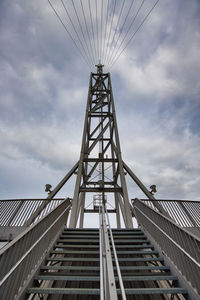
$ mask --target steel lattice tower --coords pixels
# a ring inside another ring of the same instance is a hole
[[[114,193],[114,198],[117,223],[117,227],[120,228],[120,210],[125,224],[127,228],[132,228],[132,219],[123,165],[119,137],[114,103],[110,75],[109,73],[104,74],[102,70],[103,66],[99,64],[97,67],[97,73],[92,73],[90,76],[90,80],[85,119],[80,158],[78,167],[76,183],[74,193],[70,222],[70,227],[75,227],[80,216],[80,227],[83,227],[84,206],[86,193],[90,192],[97,193],[96,198],[97,201],[106,201],[106,194]],[[99,173],[98,180],[94,180],[90,179],[94,176],[96,170]],[[106,177],[105,173],[107,168],[111,168],[110,176]]]

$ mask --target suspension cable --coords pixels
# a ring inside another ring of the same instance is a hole
[[[82,47],[84,51],[87,58],[88,58],[88,54],[87,53],[80,37],[73,22],[71,16],[70,18],[70,13],[69,13],[67,8],[64,2],[62,1],[64,0],[61,0],[61,2],[68,17],[75,32]],[[90,62],[90,59],[89,60]]]
[[[106,21],[104,35],[103,51],[102,56],[102,62],[103,62],[105,51],[106,42],[107,32],[107,26],[108,20],[109,6],[109,1],[111,0],[108,0],[107,2],[107,6]]]
[[[82,0],[80,0],[82,11],[85,25],[88,37],[88,38],[90,45],[90,46],[92,50],[92,54],[94,63],[96,64],[95,59],[95,55],[94,50],[92,46],[90,35],[88,27],[86,20],[86,17],[83,5]]]
[[[116,34],[119,24],[120,19],[121,17],[125,2],[125,0],[123,0],[119,15],[117,23],[115,28],[115,32],[114,32],[111,44],[110,50],[108,54],[107,61],[105,61],[105,66],[108,60],[109,60],[110,54],[111,53],[112,53],[113,44]]]
[[[154,8],[155,8],[159,1],[160,0],[157,0],[155,4],[153,6],[149,11],[147,15],[145,16],[140,24],[137,28],[136,30],[128,41],[125,46],[116,58],[111,64],[111,68],[113,66],[115,62],[116,62],[127,47],[130,43],[136,34],[140,29],[143,25],[152,12]]]
[[[130,0],[127,5],[125,0],[119,2],[116,0],[105,0],[95,1],[90,0],[86,1],[81,0],[78,2],[71,0],[71,6],[68,6],[64,0],[54,0],[62,3],[61,8],[67,14],[67,20],[63,14],[63,11],[58,10],[56,6],[52,4],[53,0],[48,0],[49,4],[75,46],[90,69],[93,69],[94,65],[99,63],[101,61],[107,68],[111,68],[116,62],[131,42],[137,33],[141,28],[160,0],[155,0],[154,5],[143,14],[141,11],[144,11],[146,6],[146,0],[139,0],[136,11],[133,7],[136,7],[135,0]],[[137,18],[137,26],[134,25]],[[74,16],[75,20],[71,17]]]
[[[77,18],[78,22],[83,38],[86,48],[87,48],[88,54],[91,60],[92,60],[92,57],[91,50],[89,50],[88,44],[87,44],[84,32],[83,33],[83,28],[82,28],[80,20],[78,15],[77,10],[74,3],[74,0],[71,0],[72,2],[73,7]]]
[[[68,29],[67,29],[66,25],[65,25],[57,11],[52,4],[50,0],[48,0],[48,2],[54,12],[56,16],[59,20],[62,25],[69,36],[73,42],[78,51],[81,55],[83,59],[89,67],[90,69],[91,67],[87,60],[82,52],[81,48],[78,46],[75,40]]]
[[[123,32],[123,30],[127,20],[132,8],[133,4],[135,0],[132,0],[132,1],[129,8],[128,7],[128,11],[125,18],[119,34],[116,42],[115,49],[113,50],[113,54],[114,53],[117,46],[119,40]]]
[[[116,0],[115,0],[114,5],[112,17],[111,21],[109,34],[108,39],[108,44],[106,50],[105,56],[105,60],[106,62],[108,48],[109,46],[110,36],[112,28],[113,20],[115,12],[116,6]]]
[[[95,41],[94,29],[93,24],[92,18],[91,5],[90,0],[88,0],[89,7],[89,11],[91,24],[92,32],[93,36],[94,50],[95,48],[96,62],[97,60],[97,55],[98,57],[97,52]]]
[[[112,63],[112,62],[115,58],[117,54],[118,50],[119,52],[121,47],[122,46],[129,32],[132,27],[132,26],[134,23],[139,13],[142,8],[143,4],[144,4],[145,0],[142,0],[142,1],[132,21],[130,24],[128,29],[123,39],[120,44],[114,57],[111,61],[111,65]]]

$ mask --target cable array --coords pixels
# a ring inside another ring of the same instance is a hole
[[[120,1],[114,0],[48,0],[49,5],[53,11],[77,50],[91,70],[94,68],[96,64],[101,63],[108,69],[114,65],[142,27],[160,0],[122,0]]]

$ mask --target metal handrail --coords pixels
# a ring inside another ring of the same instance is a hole
[[[0,226],[16,226],[21,227],[26,226],[26,223],[29,218],[33,215],[42,204],[45,203],[45,207],[39,212],[37,216],[34,220],[33,223],[37,222],[40,219],[46,215],[65,200],[64,198],[58,198],[49,200],[40,198],[42,199],[16,199],[0,200],[0,210],[2,214],[0,220]]]
[[[101,211],[101,206],[99,206],[99,241],[100,257],[100,300],[104,300],[104,288],[103,271],[103,259],[102,242],[102,228]]]
[[[200,201],[188,200],[181,200],[157,199],[153,201],[160,204],[159,205],[166,211],[170,218],[174,220],[179,226],[184,227],[200,227],[200,217],[199,219],[200,211]],[[158,211],[154,204],[151,200],[147,199],[139,199],[143,202],[150,207]]]
[[[101,250],[102,263],[101,274],[103,274],[103,279],[101,276],[102,283],[100,296],[101,294],[103,300],[108,298],[114,300],[118,300],[114,272],[114,271],[112,259],[111,250],[108,232],[107,224],[105,214],[105,209],[104,203],[100,208],[99,212],[99,216],[101,233],[101,242],[100,246]]]
[[[71,206],[69,200],[66,200],[47,215],[30,227],[26,229],[23,233],[3,248],[0,252],[0,268],[1,272],[0,283],[0,296],[1,300],[14,299],[16,295],[18,296],[24,290],[42,261],[47,253],[50,249],[55,241],[58,235],[67,221],[67,217]]]
[[[116,266],[119,282],[120,286],[121,294],[123,300],[126,300],[126,298],[124,286],[122,278],[120,269],[118,259],[116,250],[114,241],[112,231],[110,224],[109,218],[106,206],[105,204],[105,209],[107,218],[108,226],[111,240],[113,252]]]
[[[152,239],[158,244],[162,251],[176,267],[181,277],[185,277],[189,283],[191,282],[192,287],[200,292],[199,286],[200,270],[200,238],[193,233],[189,233],[186,229],[179,226],[175,222],[158,212],[154,209],[148,206],[143,202],[137,199],[134,202],[133,206],[139,223],[149,234]]]

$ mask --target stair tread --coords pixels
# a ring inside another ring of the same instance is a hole
[[[99,251],[86,251],[79,249],[81,250],[54,250],[49,253],[53,254],[94,254],[99,255]],[[117,255],[124,254],[125,254],[144,255],[158,254],[158,251],[152,250],[154,251],[117,251]]]
[[[99,283],[100,277],[100,276],[86,276],[66,275],[62,275],[62,273],[59,274],[61,275],[39,275],[35,278],[38,280],[55,280],[81,281],[98,281]],[[124,281],[150,281],[173,280],[177,280],[177,277],[172,275],[161,275],[157,276],[153,275],[144,275],[132,276],[124,276],[122,275],[123,282]],[[116,275],[115,280],[118,281],[118,277]]]
[[[42,266],[41,269],[46,270],[100,270],[100,267],[98,266]],[[120,266],[120,269],[121,271],[126,270],[170,270],[170,268],[166,266]],[[116,267],[113,268],[116,269]]]
[[[55,258],[49,257],[46,259],[49,261],[98,261],[100,260],[99,256],[98,258],[94,258],[76,257],[59,257]],[[163,261],[163,258],[158,258],[150,257],[148,258],[118,258],[118,261],[123,261],[127,262],[136,261]]]
[[[71,239],[58,239],[58,241],[56,242],[61,243],[59,242],[69,243],[76,242],[77,244],[84,243],[99,243],[99,239],[73,239],[69,238]],[[149,243],[149,240],[147,239],[134,239],[122,240],[118,239],[120,240],[115,241],[115,244],[122,243],[130,243],[128,244],[133,243],[131,244],[138,243]]]
[[[32,294],[32,293],[36,294],[40,293],[41,294],[72,294],[76,295],[80,294],[91,295],[99,295],[100,293],[100,289],[95,288],[91,289],[87,288],[40,288],[36,287],[38,288],[29,288],[26,293]],[[125,291],[126,294],[133,294],[131,295],[142,294],[187,294],[186,290],[182,288],[126,288]],[[118,288],[116,293],[120,294],[121,292]]]
[[[82,245],[81,246],[79,245],[74,245],[68,244],[70,245],[55,245],[54,248],[97,248],[97,249],[99,248],[99,244],[93,245],[84,245],[86,246]],[[154,246],[150,244],[148,245],[115,245],[115,248],[138,248],[136,249],[141,248],[141,249],[144,248],[149,248],[153,249],[154,247]]]

